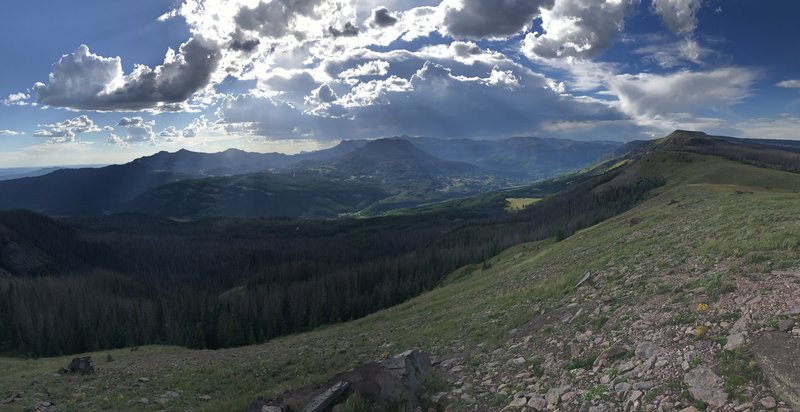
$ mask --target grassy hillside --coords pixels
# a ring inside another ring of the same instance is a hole
[[[742,353],[716,350],[726,337],[725,324],[742,316],[733,300],[740,296],[771,296],[769,311],[779,311],[800,297],[800,285],[781,270],[798,266],[800,248],[800,175],[740,164],[719,158],[691,154],[661,153],[650,158],[637,173],[665,178],[667,185],[655,190],[655,196],[632,210],[557,242],[552,240],[515,246],[483,265],[466,266],[451,274],[444,286],[395,307],[352,322],[271,341],[263,345],[216,351],[193,351],[171,347],[144,347],[139,351],[118,350],[93,354],[99,373],[89,377],[63,377],[52,374],[56,368],[66,365],[71,357],[34,360],[0,359],[0,396],[22,391],[23,400],[12,404],[11,411],[31,406],[48,391],[52,402],[67,410],[104,409],[153,410],[241,410],[255,395],[274,395],[291,387],[320,380],[360,362],[417,346],[447,361],[439,369],[450,382],[450,397],[457,410],[498,410],[507,405],[517,390],[542,393],[567,381],[581,399],[614,402],[617,396],[609,386],[596,383],[602,374],[610,376],[611,385],[625,377],[616,363],[595,375],[584,372],[602,348],[612,344],[633,346],[646,335],[641,329],[649,327],[654,341],[678,352],[690,346],[699,354],[691,363],[713,365],[723,377],[731,397],[745,392],[757,397],[769,393],[746,368],[734,367]],[[680,378],[682,357],[670,355],[655,371],[656,387],[645,391],[642,401],[695,403]],[[760,303],[752,303],[752,328],[771,323]],[[574,289],[587,270],[593,274],[589,286]],[[707,328],[698,336],[684,334],[685,328],[699,325]],[[571,357],[564,342],[574,343],[580,355]],[[595,340],[579,340],[590,330]],[[105,362],[107,352],[115,361]],[[632,352],[624,356],[636,360]]]

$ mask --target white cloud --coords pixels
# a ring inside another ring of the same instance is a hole
[[[390,63],[382,60],[375,60],[360,65],[354,68],[349,69],[339,73],[339,78],[351,78],[369,76],[384,76],[387,74],[390,67]]]
[[[31,95],[21,92],[8,95],[8,97],[1,102],[7,106],[25,106],[29,104],[28,100],[30,99]]]
[[[4,130],[0,130],[0,136],[14,136],[22,134],[22,133],[12,130],[6,129],[2,129]]]
[[[751,138],[774,139],[783,139],[800,140],[800,118],[796,116],[788,114],[783,114],[770,118],[756,118],[734,124],[733,129],[737,131],[738,136]]]
[[[195,118],[191,121],[189,125],[182,130],[181,135],[186,138],[193,138],[197,136],[205,131],[212,129],[212,126],[205,116],[201,115],[200,117]]]
[[[553,8],[541,10],[543,33],[527,33],[522,46],[523,52],[530,58],[559,58],[568,57],[589,58],[597,56],[611,46],[618,32],[623,29],[625,18],[636,12],[640,0],[557,0]]]
[[[795,79],[791,80],[785,80],[777,83],[776,86],[784,88],[793,88],[800,89],[800,79]]]
[[[174,126],[171,125],[159,133],[160,138],[161,137],[168,138],[173,138],[180,137],[181,135],[181,131],[179,130]]]
[[[653,12],[661,17],[664,24],[671,31],[679,35],[692,35],[698,24],[698,20],[696,14],[702,4],[702,0],[653,0],[652,7]]]
[[[110,127],[101,127],[95,124],[87,115],[82,115],[77,117],[53,124],[44,124],[38,125],[38,129],[34,133],[34,137],[50,137],[49,143],[58,143],[75,142],[78,133],[90,133],[110,130]]]
[[[552,68],[561,70],[565,72],[567,77],[566,82],[571,90],[579,92],[584,92],[594,90],[605,87],[607,79],[617,73],[617,65],[613,63],[601,62],[583,58],[578,58],[569,56],[561,59],[540,59],[539,63]]]
[[[142,117],[122,117],[116,126],[124,129],[125,134],[121,136],[111,133],[109,139],[109,143],[121,146],[126,146],[130,144],[143,143],[147,143],[152,145],[156,144],[156,135],[154,131],[155,121],[145,121]]]
[[[184,102],[196,92],[206,86],[219,61],[219,51],[214,43],[199,37],[195,37],[182,44],[177,52],[171,49],[167,51],[163,64],[152,69],[143,65],[137,65],[132,72],[126,75],[123,72],[120,58],[103,57],[92,53],[86,45],[81,45],[75,52],[62,56],[60,60],[54,64],[47,83],[35,83],[34,88],[38,96],[37,102],[44,105],[84,110],[135,110],[163,108],[168,111],[172,104]]]
[[[714,51],[699,44],[696,40],[687,38],[674,43],[666,43],[656,42],[633,50],[634,53],[644,55],[645,60],[656,64],[663,68],[673,68],[688,63],[693,63],[699,65],[703,64],[708,57],[714,54]]]
[[[629,74],[617,75],[608,79],[609,91],[618,97],[621,110],[637,118],[651,118],[672,113],[681,113],[698,108],[730,106],[740,102],[750,95],[751,87],[757,76],[756,72],[744,68],[729,67],[702,72],[682,71],[666,75],[660,75],[643,73],[633,75]]]

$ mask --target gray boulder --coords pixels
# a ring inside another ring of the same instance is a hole
[[[95,372],[92,359],[89,355],[88,357],[83,357],[73,358],[69,365],[65,368],[63,368],[59,371],[63,374],[78,375],[87,375],[94,374]]]
[[[796,410],[800,410],[800,339],[794,338],[788,334],[777,332],[766,332],[756,339],[752,348],[752,353],[771,389],[784,401]]]
[[[684,381],[687,385],[690,393],[693,397],[715,407],[722,407],[727,401],[727,395],[722,388],[722,379],[706,366],[700,365],[686,373],[684,377]]]

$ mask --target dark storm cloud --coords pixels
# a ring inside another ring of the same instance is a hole
[[[260,43],[259,39],[250,37],[244,33],[238,28],[231,36],[231,42],[229,46],[232,50],[238,51],[242,51],[248,53],[252,52],[257,48]]]
[[[255,8],[242,7],[235,16],[235,22],[240,29],[254,31],[265,37],[276,38],[283,37],[290,33],[290,25],[297,15],[310,16],[314,15],[314,7],[319,4],[320,0],[274,0],[268,3],[260,2]]]
[[[398,18],[391,14],[387,8],[383,7],[380,7],[372,10],[371,15],[368,21],[368,26],[375,28],[382,27],[380,28],[392,26],[398,22]]]
[[[152,108],[165,104],[184,102],[193,94],[207,85],[220,60],[220,53],[215,44],[196,37],[181,45],[177,53],[168,53],[163,64],[153,69],[146,66],[138,66],[128,75],[123,75],[120,58],[108,58],[92,54],[84,44],[71,54],[65,55],[54,65],[47,84],[38,83],[33,87],[38,96],[38,103],[43,105],[85,110],[139,110]]]
[[[448,33],[457,38],[500,38],[510,36],[520,32],[532,24],[533,19],[539,15],[541,8],[552,8],[555,0],[505,0],[500,5],[496,2],[483,0],[464,0],[461,8],[449,8],[445,14],[444,23]]]

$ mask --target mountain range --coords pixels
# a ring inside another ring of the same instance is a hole
[[[402,137],[365,141],[346,140],[329,149],[294,155],[275,153],[251,153],[233,149],[218,153],[201,153],[182,150],[174,153],[160,152],[125,164],[96,168],[63,169],[39,176],[0,181],[0,210],[23,208],[50,215],[69,216],[92,216],[131,212],[181,219],[215,216],[274,216],[326,218],[347,214],[367,215],[515,186],[584,167],[611,156],[621,144],[610,142],[582,142],[567,140],[520,137],[497,141],[459,140]]]

